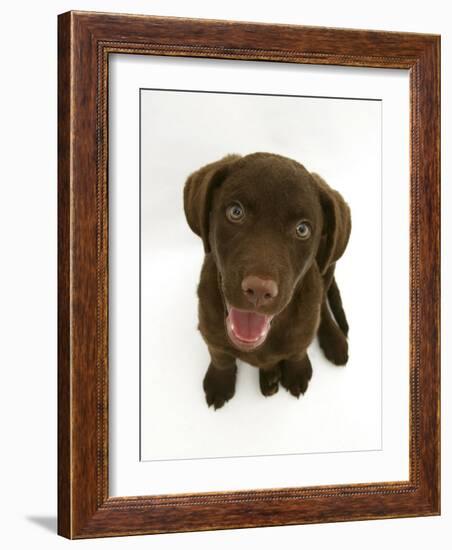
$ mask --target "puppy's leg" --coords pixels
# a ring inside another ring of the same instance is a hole
[[[304,394],[307,389],[310,380],[312,376],[312,367],[307,352],[302,357],[291,360],[286,360],[282,362],[281,371],[281,383],[291,394],[298,398],[299,398],[300,394]]]
[[[281,372],[280,365],[278,364],[270,368],[259,368],[259,379],[260,387],[261,391],[264,396],[270,396],[274,394],[278,391],[279,387],[279,383],[281,376]]]
[[[321,310],[321,320],[318,331],[318,335],[319,343],[325,355],[330,361],[336,365],[345,365],[348,360],[348,343],[343,331],[334,320],[328,306],[326,299],[323,302]]]
[[[341,329],[345,336],[347,336],[349,328],[342,302],[341,295],[334,276],[335,266],[334,264],[329,267],[324,276],[324,288],[325,294],[324,299],[327,300],[331,310],[331,315]]]
[[[343,308],[342,301],[339,289],[336,282],[335,278],[333,278],[330,285],[328,289],[328,302],[330,306],[332,312],[338,324],[345,336],[349,335],[348,334],[349,328],[345,312]]]
[[[205,375],[203,382],[203,386],[205,393],[207,403],[209,407],[213,405],[215,409],[221,408],[225,402],[232,398],[235,392],[235,388],[237,368],[235,358],[222,352],[209,348],[211,358],[211,362]]]

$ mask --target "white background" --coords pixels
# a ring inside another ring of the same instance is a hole
[[[110,232],[110,411],[110,493],[116,496],[404,480],[408,478],[408,195],[408,83],[406,71],[303,66],[283,64],[160,58],[122,55],[110,59]],[[309,352],[316,371],[309,392],[298,402],[284,391],[266,401],[260,395],[253,370],[243,366],[238,373],[243,389],[219,412],[205,406],[200,381],[208,360],[204,343],[197,337],[195,288],[202,256],[202,243],[187,227],[182,210],[182,187],[185,175],[206,162],[233,150],[244,152],[251,148],[274,150],[301,159],[342,192],[350,202],[355,226],[346,253],[338,265],[337,275],[351,323],[349,364],[344,370],[330,365],[314,343]],[[139,204],[139,109],[137,90],[144,85],[168,88],[196,88],[330,96],[382,98],[382,103],[305,99],[305,104],[292,98],[223,95],[221,113],[227,113],[227,99],[242,126],[241,132],[214,108],[221,97],[211,94],[196,106],[167,100],[150,109],[149,96],[142,106],[143,120],[142,167],[143,185],[142,400],[143,454],[145,458],[198,458],[194,460],[138,462],[139,310],[138,284],[139,272],[138,208]],[[192,116],[202,114],[210,121],[195,126]],[[168,163],[168,150],[177,151],[180,157]],[[172,300],[163,295],[169,284],[174,287]],[[380,157],[384,158],[382,174],[383,192],[380,183]],[[385,315],[380,331],[381,304]],[[381,277],[383,281],[383,304],[380,299]],[[152,293],[152,282],[161,291]],[[177,346],[169,340],[176,333]],[[383,241],[383,262],[379,255]]]
[[[142,166],[141,199],[142,210],[141,381],[141,460],[374,450],[381,449],[381,203],[381,101],[255,95],[177,92],[142,90],[141,95]],[[315,342],[308,351],[315,374],[306,393],[298,402],[286,391],[280,391],[270,400],[260,394],[257,369],[240,362],[235,397],[217,412],[207,407],[201,382],[210,361],[206,345],[197,329],[198,300],[195,292],[204,255],[202,241],[188,228],[183,209],[183,186],[188,175],[194,170],[231,152],[244,154],[266,150],[298,159],[310,170],[319,173],[348,200],[353,216],[353,231],[345,255],[338,264],[336,275],[350,324],[350,359],[345,369],[337,368],[328,361]],[[405,212],[403,246],[398,255],[405,258],[403,273],[408,274],[408,170],[398,186]],[[305,90],[307,76],[294,65],[279,67],[278,87],[284,89],[288,74],[296,81],[300,92]],[[226,62],[224,80],[238,90],[249,90],[242,68],[239,79],[232,76],[243,63]],[[392,302],[391,306],[408,314],[406,277],[405,284],[397,295],[403,304]],[[218,61],[194,63],[201,70],[218,66]],[[266,81],[272,81],[262,63],[255,63]],[[310,67],[308,75],[320,77],[324,68]],[[254,89],[259,89],[258,75],[251,73]],[[401,376],[402,396],[409,383]],[[186,68],[192,73],[197,70],[190,61]],[[180,77],[180,63],[177,59],[174,69]],[[408,168],[408,147],[402,147]],[[393,361],[402,370],[407,361]],[[132,184],[129,173],[126,183],[128,191]],[[115,154],[125,153],[119,143]],[[130,283],[123,287],[130,298]],[[199,85],[199,78],[195,75],[189,79]],[[338,80],[337,71],[333,71],[333,80]],[[390,74],[400,80],[398,71]],[[205,79],[212,85],[212,76]]]
[[[443,368],[443,477],[442,517],[197,533],[71,543],[55,536],[56,494],[56,130],[56,14],[71,9],[79,9],[248,20],[360,28],[442,33],[442,89],[449,89],[451,77],[451,25],[446,2],[431,0],[427,10],[424,2],[399,3],[383,0],[376,7],[349,0],[300,4],[285,0],[267,5],[234,1],[215,4],[202,1],[99,1],[87,2],[50,1],[45,4],[19,2],[3,6],[2,19],[5,24],[2,34],[3,70],[0,109],[2,149],[0,218],[2,262],[0,299],[1,331],[0,362],[4,376],[0,388],[0,406],[2,433],[1,494],[2,542],[7,548],[36,547],[55,548],[77,544],[86,547],[171,548],[176,545],[200,548],[258,545],[265,548],[277,545],[309,545],[317,547],[377,548],[403,543],[406,547],[420,549],[433,543],[439,548],[447,548],[446,539],[451,529],[451,408],[447,397],[452,390],[452,377],[449,369]],[[451,277],[451,189],[443,185],[443,281]],[[443,182],[451,178],[451,160],[444,153],[450,149],[450,103],[443,101]],[[442,345],[444,366],[452,361],[450,339],[444,338]],[[443,333],[446,337],[452,329],[449,308],[443,308]],[[444,284],[443,302],[447,307],[451,301],[450,287]]]

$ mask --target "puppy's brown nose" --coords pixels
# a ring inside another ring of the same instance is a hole
[[[278,287],[276,282],[271,279],[263,279],[253,275],[249,275],[242,280],[241,287],[247,299],[257,307],[270,304],[278,294]]]

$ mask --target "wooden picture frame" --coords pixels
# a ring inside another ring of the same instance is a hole
[[[385,518],[436,515],[440,513],[440,373],[439,369],[440,289],[440,37],[434,35],[310,27],[83,12],[69,12],[59,16],[58,61],[58,301],[58,533],[69,538],[80,538]],[[108,60],[111,53],[249,60],[363,67],[408,69],[410,77],[410,170],[410,434],[409,481],[209,493],[111,497],[108,488],[108,174]]]

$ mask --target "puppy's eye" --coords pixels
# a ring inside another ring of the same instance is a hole
[[[226,210],[226,215],[229,220],[234,223],[239,222],[243,220],[245,216],[245,212],[243,207],[241,204],[237,203],[232,203]]]
[[[311,229],[310,225],[306,222],[302,221],[304,222],[299,222],[296,227],[296,233],[298,238],[305,240],[309,238],[311,234]]]

